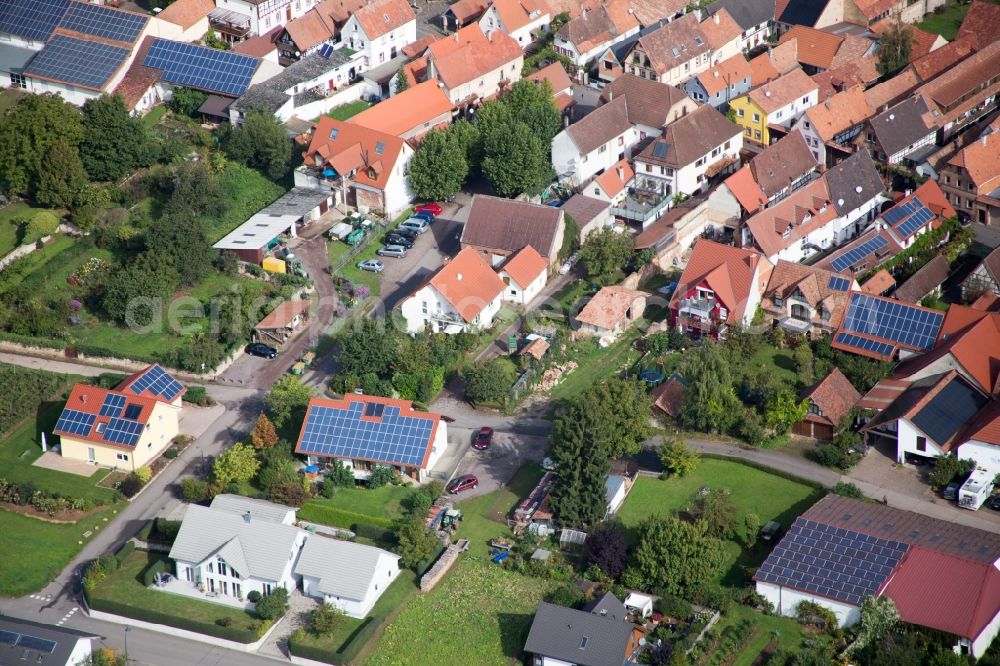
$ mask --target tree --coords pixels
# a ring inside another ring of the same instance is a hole
[[[56,232],[60,222],[59,218],[50,211],[41,211],[34,213],[25,226],[24,230],[23,243],[35,243],[43,237],[51,235]]]
[[[200,91],[194,89],[183,87],[175,87],[173,91],[173,95],[171,99],[168,103],[168,107],[175,113],[185,116],[192,116],[203,103],[207,99],[208,95]]]
[[[705,494],[698,494],[689,512],[696,519],[704,522],[706,526],[706,534],[711,537],[728,540],[733,539],[739,530],[737,511],[728,491],[713,489]]]
[[[726,557],[723,542],[706,535],[707,526],[702,522],[688,523],[674,517],[653,516],[639,526],[640,539],[633,553],[632,563],[623,580],[627,586],[661,590],[682,597],[686,591],[700,584],[709,582],[721,571]]]
[[[395,77],[395,95],[403,92],[410,88],[410,81],[404,67],[400,67]]]
[[[863,500],[865,497],[860,488],[852,482],[838,482],[831,488],[831,492],[834,494],[855,499]]]
[[[47,93],[40,95],[24,95],[4,114],[0,126],[0,189],[19,195],[33,195],[41,174],[41,161],[53,143],[60,141],[71,147],[77,147],[84,135],[79,109],[65,102],[56,94]]]
[[[284,587],[275,587],[271,593],[263,597],[260,601],[256,603],[256,611],[258,616],[265,620],[273,620],[281,616],[285,611],[288,600],[288,594]]]
[[[947,455],[942,455],[935,458],[934,468],[930,473],[928,479],[933,487],[937,490],[941,490],[953,481],[961,479],[971,473],[975,468],[975,463],[972,459],[961,460],[955,456]]]
[[[345,620],[345,615],[340,609],[328,603],[323,603],[311,612],[310,616],[309,629],[312,634],[319,636],[324,636],[332,634]]]
[[[88,176],[76,148],[61,140],[56,140],[50,145],[42,158],[36,186],[35,200],[42,205],[60,208],[75,208],[81,201],[81,196],[89,184]]]
[[[420,563],[431,558],[437,551],[439,542],[435,535],[427,530],[424,523],[424,517],[415,513],[403,519],[397,531],[401,561],[406,566],[413,568]]]
[[[498,195],[505,197],[513,197],[524,192],[534,193],[541,190],[554,176],[549,159],[549,145],[524,122],[515,122],[505,127],[493,127],[488,132],[484,131],[483,148],[482,172]]]
[[[731,367],[724,351],[710,340],[686,353],[678,372],[688,382],[682,398],[679,420],[687,428],[710,432],[724,432],[729,430],[740,417],[741,405],[735,393]]]
[[[91,178],[97,181],[117,181],[130,172],[135,165],[145,161],[147,137],[145,126],[140,118],[131,115],[120,95],[105,95],[89,100],[82,106],[84,135],[79,147],[81,161]]]
[[[594,435],[601,427],[602,416],[590,409],[583,400],[575,400],[566,412],[555,421],[550,455],[559,471],[555,485],[550,494],[550,503],[559,524],[565,527],[583,527],[595,525],[603,519],[607,510],[605,483],[610,467],[611,452],[609,439]]]
[[[610,523],[602,526],[588,535],[585,544],[587,562],[600,568],[602,572],[612,580],[617,579],[625,569],[627,562],[627,548],[622,527],[617,523]]]
[[[558,255],[558,261],[563,262],[567,260],[571,255],[579,249],[580,245],[580,229],[573,217],[565,212],[564,217],[565,227],[563,240]]]
[[[476,172],[480,167],[482,159],[482,150],[481,135],[477,126],[462,118],[457,121],[447,128],[446,132],[454,139],[464,152],[470,175]]]
[[[860,608],[860,618],[858,634],[855,640],[846,647],[842,656],[846,656],[858,649],[878,641],[898,625],[900,620],[899,614],[892,599],[886,596],[868,596],[863,601]]]
[[[611,229],[606,228],[588,235],[580,250],[580,260],[584,263],[588,278],[599,280],[611,278],[616,272],[623,270],[631,258],[634,250],[634,242],[631,236],[618,233]]]
[[[109,317],[119,323],[144,326],[149,324],[162,306],[164,301],[173,293],[178,282],[178,274],[172,263],[164,261],[154,253],[144,252],[108,278],[102,302],[102,307]]]
[[[796,347],[793,353],[793,358],[797,372],[803,384],[807,386],[812,385],[815,379],[813,368],[813,354],[811,348],[806,342]]]
[[[494,357],[483,363],[466,370],[465,375],[467,383],[466,390],[466,396],[472,403],[504,403],[516,378],[516,370],[513,364],[509,359],[502,357]]]
[[[233,482],[241,482],[248,481],[256,475],[260,467],[260,463],[257,459],[253,448],[243,443],[238,443],[220,454],[215,460],[213,466],[213,474],[218,482],[224,485]]]
[[[913,41],[913,32],[910,26],[901,22],[897,15],[887,30],[880,35],[878,42],[878,61],[876,66],[879,74],[884,77],[890,76],[909,64]]]
[[[422,140],[409,165],[408,178],[411,186],[419,198],[427,200],[440,200],[454,195],[460,191],[468,175],[469,170],[465,151],[456,138],[449,132],[438,130],[431,130]]]
[[[743,542],[746,548],[752,548],[756,543],[762,527],[762,522],[758,514],[751,512],[744,515],[744,525]]]
[[[110,648],[99,648],[92,651],[90,655],[76,666],[126,666],[126,659],[124,654]]]
[[[611,377],[592,386],[577,398],[580,408],[591,412],[599,417],[596,429],[592,430],[591,435],[595,440],[600,440],[602,449],[606,449],[611,459],[639,453],[642,449],[642,445],[652,432],[649,425],[650,413],[650,399],[641,381]]]
[[[373,373],[384,378],[389,372],[396,357],[399,344],[399,334],[386,319],[363,318],[359,324],[339,337],[341,351],[338,358],[341,364],[341,374],[362,376],[367,373]]]
[[[279,440],[274,424],[264,413],[260,413],[254,427],[251,438],[253,446],[258,449],[264,449],[272,447]]]
[[[145,235],[147,248],[169,262],[176,270],[180,283],[186,285],[195,285],[214,270],[213,263],[218,254],[209,241],[205,222],[198,216],[174,213],[164,215],[149,227]]]
[[[281,179],[288,171],[292,154],[292,144],[286,127],[272,114],[262,109],[252,109],[247,114],[243,124],[234,129],[230,128],[223,132],[221,140],[222,147],[227,156],[234,160],[259,171],[270,179]]]
[[[209,484],[202,480],[188,476],[181,481],[181,492],[183,500],[190,503],[196,503],[204,501],[209,497]]]
[[[552,88],[548,81],[543,80],[540,86],[525,77],[515,82],[510,91],[500,101],[510,110],[513,121],[523,123],[548,146],[562,128],[562,118],[554,99]]]
[[[700,461],[700,454],[696,451],[689,448],[677,432],[669,433],[657,449],[658,456],[664,467],[664,474],[683,477],[693,472],[697,467]]]
[[[264,400],[275,424],[280,427],[287,423],[294,416],[304,415],[304,411],[312,396],[312,391],[309,387],[304,385],[293,375],[283,375],[272,386]]]
[[[788,433],[794,424],[805,418],[808,408],[808,400],[797,401],[791,390],[786,387],[777,393],[773,400],[766,405],[765,418],[765,427],[775,435],[783,435]]]
[[[351,469],[336,460],[327,474],[327,480],[330,480],[333,485],[337,487],[352,487],[356,485],[356,481]]]

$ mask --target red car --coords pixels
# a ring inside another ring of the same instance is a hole
[[[440,216],[443,211],[441,204],[430,202],[432,203],[428,203],[418,204],[415,208],[415,212],[427,212],[431,213],[435,216]]]
[[[478,480],[476,476],[472,475],[464,475],[455,478],[447,484],[446,489],[449,494],[456,494],[466,490],[478,488]]]
[[[489,427],[482,427],[476,435],[472,445],[476,450],[483,450],[488,449],[492,441],[493,433],[493,428]]]

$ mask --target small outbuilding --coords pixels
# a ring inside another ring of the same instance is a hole
[[[254,327],[254,337],[256,342],[279,346],[285,344],[300,329],[307,320],[310,301],[306,300],[288,300],[279,305]]]
[[[647,293],[618,285],[604,287],[598,291],[579,313],[576,318],[580,326],[578,331],[585,334],[596,335],[611,342],[638,319],[642,316],[646,306]]]

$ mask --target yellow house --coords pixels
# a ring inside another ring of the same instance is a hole
[[[61,454],[65,457],[132,472],[154,460],[179,433],[179,420],[184,388],[156,364],[128,378],[113,390],[78,383],[71,393],[53,432],[60,437]]]
[[[744,139],[765,146],[770,145],[771,141],[769,126],[779,125],[787,129],[810,108],[818,103],[818,85],[798,67],[772,81],[766,83],[735,99],[731,100],[732,120],[743,128]]]
[[[743,129],[744,139],[765,145],[769,145],[769,136],[767,126],[767,113],[746,95],[730,100],[730,107],[734,110],[731,119]]]

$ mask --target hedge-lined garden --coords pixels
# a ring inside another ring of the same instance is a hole
[[[54,396],[68,384],[68,378],[64,375],[38,370],[34,370],[12,365],[0,364],[0,386],[4,386],[4,400],[0,402],[0,435],[7,433],[25,418],[34,413],[42,402]]]

